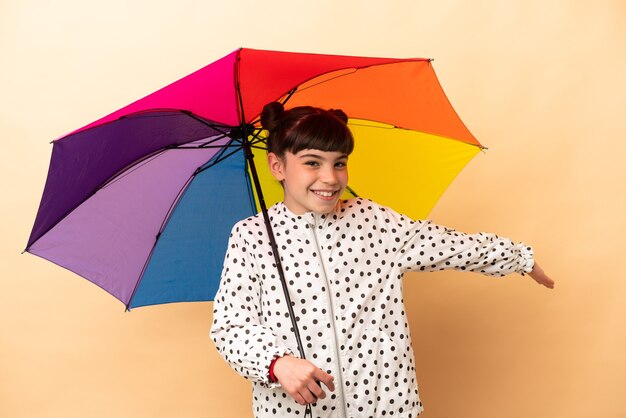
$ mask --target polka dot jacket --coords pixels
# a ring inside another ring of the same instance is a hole
[[[294,215],[281,203],[274,205],[269,212],[307,360],[334,376],[336,389],[313,405],[313,417],[415,417],[422,411],[415,371],[414,357],[402,295],[402,275],[407,271],[464,270],[499,276],[514,272],[530,272],[534,263],[531,248],[491,234],[465,234],[425,221],[414,221],[387,208],[362,198],[339,202],[334,213]],[[298,351],[262,216],[257,215],[239,222],[233,227],[225,260],[220,287],[214,301],[214,320],[210,335],[219,352],[236,371],[253,382],[253,405],[255,417],[303,416],[305,409],[268,378],[269,366],[273,359],[286,353],[297,355]]]

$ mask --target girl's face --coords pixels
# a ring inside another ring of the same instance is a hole
[[[348,178],[347,164],[348,156],[341,152],[306,149],[294,154],[287,150],[283,158],[279,158],[275,153],[268,153],[268,160],[271,172],[278,181],[282,182],[284,193],[284,203],[291,212],[298,215],[308,212],[325,213],[331,212],[347,186]]]

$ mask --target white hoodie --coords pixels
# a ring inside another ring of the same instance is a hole
[[[290,212],[282,202],[271,207],[269,211],[305,353],[307,359],[334,377],[335,391],[313,405],[313,418],[374,417],[415,417],[422,411],[415,371],[413,350],[402,295],[402,276],[405,271],[466,270],[491,275],[530,272],[534,263],[532,249],[492,234],[466,234],[424,221],[414,221],[364,198],[338,202],[335,212],[323,215],[310,213],[299,216]],[[302,416],[305,409],[268,378],[269,366],[273,359],[286,353],[297,355],[298,351],[262,216],[257,215],[236,223],[232,230],[219,290],[215,298],[211,336],[219,352],[236,371],[253,382],[254,412],[256,418]]]

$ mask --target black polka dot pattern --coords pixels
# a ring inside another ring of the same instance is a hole
[[[318,417],[342,417],[345,409],[349,417],[415,417],[422,411],[415,371],[413,350],[402,295],[402,277],[404,272],[456,269],[495,275],[531,271],[534,262],[531,248],[491,234],[465,234],[425,221],[415,221],[368,200],[353,199],[339,202],[334,213],[323,215],[308,213],[301,216],[294,215],[281,202],[269,209],[275,235],[307,359],[335,377],[335,383],[342,383],[331,395],[313,405],[313,416]],[[214,319],[211,336],[219,352],[236,371],[253,382],[254,413],[257,418],[304,415],[304,409],[268,378],[269,365],[275,356],[298,352],[262,216],[258,215],[239,222],[232,229],[220,286],[214,302]]]

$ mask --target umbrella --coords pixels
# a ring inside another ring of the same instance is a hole
[[[26,250],[72,271],[98,285],[124,303],[127,308],[171,302],[212,300],[217,289],[229,232],[234,223],[280,200],[283,193],[265,165],[264,134],[257,120],[264,104],[281,100],[287,108],[302,105],[344,109],[357,144],[350,158],[351,182],[348,187],[352,194],[370,198],[415,218],[425,217],[453,178],[482,147],[453,110],[434,73],[431,60],[357,57],[255,50],[242,48],[167,86],[53,142],[52,156],[42,199]]]

